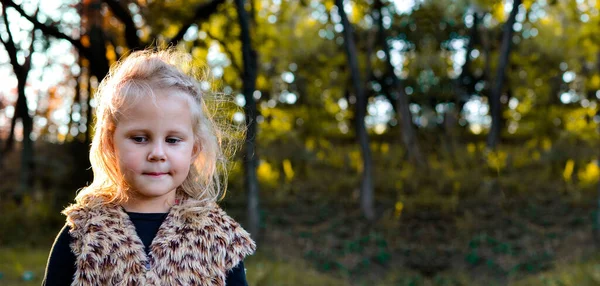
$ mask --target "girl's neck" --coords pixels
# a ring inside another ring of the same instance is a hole
[[[144,213],[165,213],[169,212],[170,208],[174,205],[176,200],[175,195],[175,191],[163,196],[157,197],[150,197],[140,196],[136,194],[131,195],[127,202],[123,203],[122,206],[127,212]]]

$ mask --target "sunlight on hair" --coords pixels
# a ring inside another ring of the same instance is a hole
[[[81,190],[76,198],[78,202],[94,203],[115,202],[119,203],[127,200],[127,190],[129,189],[118,166],[112,141],[115,128],[120,118],[130,105],[141,100],[156,100],[153,90],[169,88],[178,89],[188,95],[189,106],[193,117],[194,139],[201,148],[201,152],[191,168],[189,174],[178,190],[183,191],[194,199],[214,203],[225,195],[227,183],[228,165],[244,138],[245,125],[232,123],[232,116],[240,110],[231,97],[210,89],[215,86],[207,68],[195,64],[193,58],[187,53],[175,48],[170,48],[157,51],[149,50],[135,52],[113,66],[109,73],[99,86],[95,98],[98,105],[95,112],[94,133],[90,153],[90,159],[94,176],[93,182]],[[213,83],[208,85],[204,84],[201,89],[201,83]]]

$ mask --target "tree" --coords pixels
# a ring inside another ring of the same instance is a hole
[[[401,130],[402,140],[412,161],[421,167],[426,166],[426,161],[421,152],[413,123],[412,116],[409,109],[409,100],[401,80],[395,75],[393,66],[391,60],[390,49],[385,32],[385,29],[383,23],[382,4],[381,0],[376,0],[375,4],[375,13],[374,13],[379,29],[378,33],[379,43],[382,47],[385,54],[386,62],[386,73],[392,80],[392,99],[394,103],[397,117],[401,125]]]
[[[363,82],[361,78],[357,58],[357,51],[353,35],[353,29],[344,10],[343,0],[336,0],[335,4],[342,21],[343,29],[344,45],[345,49],[356,99],[355,110],[356,114],[355,119],[355,126],[357,139],[361,150],[363,164],[362,177],[360,189],[360,204],[363,215],[369,220],[375,219],[374,206],[373,188],[372,165],[371,153],[368,135],[365,124],[365,120],[367,104],[367,98],[363,88]]]
[[[1,0],[3,5],[12,7],[33,24],[35,28],[39,29],[46,35],[69,41],[78,51],[81,55],[90,62],[90,69],[92,74],[100,81],[105,77],[108,72],[111,60],[107,58],[107,45],[114,45],[109,40],[105,32],[106,28],[102,26],[100,11],[103,1],[107,4],[112,14],[122,22],[125,27],[124,31],[126,43],[126,49],[131,50],[135,50],[143,48],[149,45],[149,43],[142,41],[138,35],[138,28],[134,25],[133,16],[124,8],[120,2],[113,0],[102,0],[90,1],[84,5],[83,10],[88,22],[86,29],[87,33],[76,39],[62,32],[55,26],[48,25],[40,22],[36,16],[30,16],[18,5],[11,0]],[[186,20],[184,24],[178,29],[177,35],[167,41],[167,45],[176,45],[183,37],[183,36],[193,23],[207,19],[210,15],[216,11],[218,6],[225,2],[223,0],[215,0],[210,2],[201,4],[195,7],[193,17]],[[92,124],[89,120],[87,124]]]
[[[21,158],[21,168],[19,185],[15,194],[14,194],[19,202],[25,191],[31,188],[33,181],[32,177],[34,165],[33,156],[33,142],[31,138],[31,134],[33,129],[33,119],[29,112],[25,90],[28,75],[31,69],[31,59],[34,52],[35,32],[35,27],[31,32],[31,42],[26,52],[26,56],[23,63],[19,63],[18,56],[18,49],[13,37],[8,20],[6,5],[2,5],[2,17],[8,36],[6,40],[0,35],[0,41],[4,46],[7,52],[17,80],[17,100],[15,106],[15,112],[11,122],[10,132],[5,147],[1,152],[6,153],[12,150],[14,141],[15,127],[18,119],[21,119],[23,130],[23,136]]]
[[[238,19],[241,31],[240,38],[242,45],[243,67],[243,87],[242,89],[246,103],[244,106],[245,116],[245,120],[247,128],[246,134],[244,166],[245,172],[245,182],[247,194],[248,212],[248,227],[251,234],[257,239],[259,238],[260,215],[259,208],[259,189],[256,171],[258,164],[258,157],[256,153],[257,117],[257,110],[256,103],[253,96],[256,85],[257,71],[257,62],[256,53],[253,49],[250,34],[250,20],[244,4],[245,0],[235,0],[236,8],[238,15]]]
[[[505,78],[505,71],[508,64],[511,47],[513,31],[513,26],[516,20],[516,16],[518,12],[522,0],[513,0],[513,6],[508,19],[503,28],[502,41],[500,51],[500,55],[494,83],[490,96],[490,104],[492,120],[491,128],[488,135],[487,146],[492,149],[495,149],[498,144],[500,139],[502,115],[501,110],[502,104],[500,99]]]
[[[125,45],[124,50],[138,50],[149,45],[140,38],[131,13],[119,1],[111,0],[102,0],[84,1],[81,5],[81,15],[87,25],[83,26],[85,33],[75,38],[60,31],[56,25],[50,25],[42,23],[37,19],[37,15],[32,16],[27,14],[23,9],[12,0],[0,0],[3,6],[13,8],[34,25],[35,29],[42,31],[47,36],[67,40],[78,50],[79,56],[85,58],[89,63],[89,72],[88,81],[93,75],[99,83],[108,74],[110,65],[115,59],[109,58],[108,53],[109,48],[116,50],[116,44],[103,25],[102,17],[107,17],[111,15],[102,15],[101,10],[103,2],[107,4],[112,15],[121,21],[124,26]],[[89,164],[87,153],[90,139],[93,112],[91,107],[92,91],[91,87],[88,83],[87,109],[86,134],[83,146],[74,145],[75,158],[80,166],[84,166],[81,170],[88,170],[85,175],[75,176],[81,181],[79,185],[85,184],[91,180],[92,175],[88,168]],[[174,37],[167,41],[168,45],[176,45],[194,22],[206,20],[225,0],[214,0],[207,3],[200,4],[195,7],[193,16],[185,21]]]

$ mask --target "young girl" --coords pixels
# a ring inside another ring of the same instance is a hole
[[[204,96],[192,74],[191,57],[173,50],[156,52],[148,51],[135,52],[113,68],[108,76],[101,83],[96,96],[97,101],[95,130],[90,153],[90,159],[94,175],[94,181],[77,195],[76,202],[63,211],[67,218],[67,223],[58,236],[51,250],[43,285],[247,285],[242,258],[255,252],[255,244],[244,229],[216,205],[222,191],[219,174],[224,164],[220,134],[207,112]]]

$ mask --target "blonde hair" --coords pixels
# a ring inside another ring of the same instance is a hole
[[[129,187],[120,171],[112,141],[115,128],[126,105],[150,97],[155,100],[153,89],[175,89],[185,92],[193,118],[194,141],[200,150],[198,157],[190,167],[189,174],[178,189],[194,199],[206,202],[216,202],[225,195],[227,178],[226,164],[228,160],[222,145],[224,137],[233,137],[217,127],[215,120],[206,104],[208,100],[216,99],[217,94],[208,92],[203,92],[199,85],[199,80],[205,80],[207,76],[205,70],[193,67],[192,57],[188,54],[172,48],[159,51],[148,50],[135,52],[111,67],[109,74],[100,83],[95,98],[97,103],[94,133],[89,156],[94,176],[92,183],[80,191],[76,198],[77,204],[96,205],[108,202],[121,203],[127,201]],[[231,156],[236,148],[234,143],[230,150]],[[236,131],[242,131],[239,127]]]

